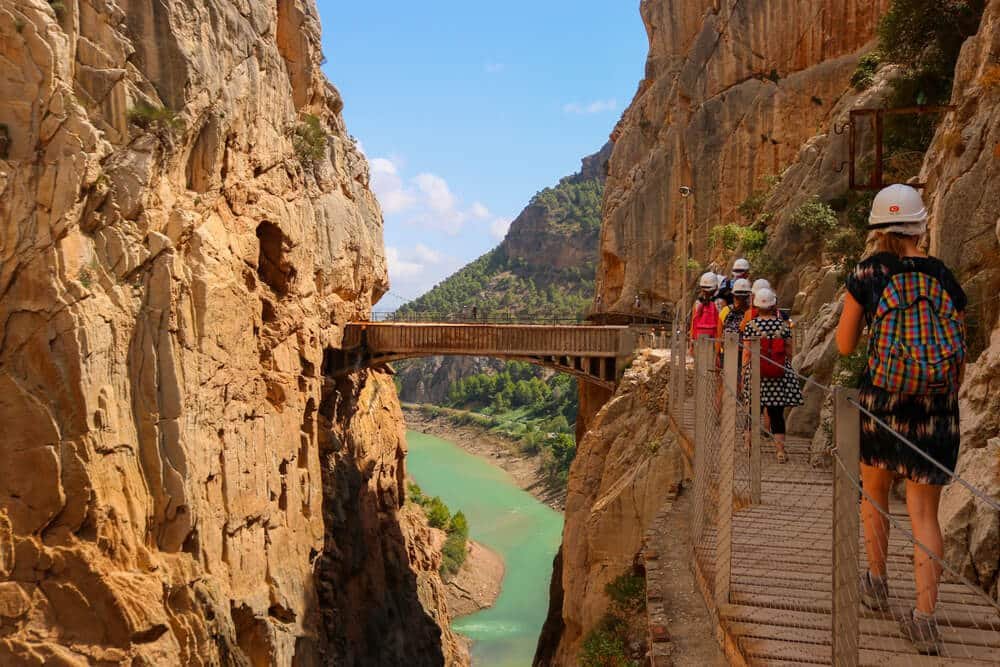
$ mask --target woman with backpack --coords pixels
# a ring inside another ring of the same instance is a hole
[[[878,252],[857,265],[846,281],[847,293],[837,332],[838,349],[843,356],[855,351],[865,324],[869,326],[868,363],[859,388],[859,403],[919,448],[917,452],[863,411],[861,415],[861,475],[865,496],[861,505],[868,565],[860,583],[860,598],[869,609],[889,610],[886,558],[889,532],[888,509],[890,487],[898,474],[906,479],[906,502],[915,540],[934,554],[914,546],[914,570],[917,592],[916,607],[899,622],[904,633],[921,653],[938,653],[941,640],[934,614],[941,571],[939,560],[944,550],[937,512],[942,488],[951,476],[927,460],[926,455],[951,472],[957,461],[960,440],[958,391],[965,359],[963,312],[968,299],[952,273],[940,260],[926,255],[919,247],[929,218],[919,193],[910,186],[896,184],[879,191],[873,202],[868,228],[876,233]]]
[[[718,280],[715,272],[707,272],[702,275],[699,281],[699,293],[692,310],[690,332],[691,349],[693,353],[695,341],[702,337],[714,337],[716,333],[719,319],[719,312],[714,298],[718,287]]]
[[[753,305],[756,309],[754,317],[743,328],[744,339],[760,339],[761,352],[760,369],[761,380],[760,394],[762,410],[766,411],[775,443],[777,462],[786,463],[788,458],[785,448],[785,425],[784,408],[802,405],[803,397],[799,381],[791,370],[790,361],[793,355],[792,333],[788,322],[779,315],[777,308],[777,295],[771,288],[763,287],[758,290],[753,298]],[[749,346],[744,346],[743,364],[745,369],[750,366],[751,354]],[[747,396],[750,392],[750,373],[744,370],[744,391]]]

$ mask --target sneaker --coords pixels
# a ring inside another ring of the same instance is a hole
[[[918,618],[914,617],[914,610],[910,610],[899,622],[900,629],[904,637],[908,639],[919,653],[927,655],[938,655],[941,649],[941,639],[937,622],[934,617]]]
[[[866,571],[860,578],[860,594],[862,603],[870,609],[877,611],[887,611],[889,608],[888,585],[887,580],[883,578],[875,579],[872,578],[870,572]]]

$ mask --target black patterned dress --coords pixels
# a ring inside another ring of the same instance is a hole
[[[922,395],[893,394],[873,385],[866,368],[859,385],[859,403],[949,470],[954,470],[958,455],[960,439],[958,393]],[[866,324],[870,326],[883,292],[892,275],[905,271],[921,272],[937,279],[951,298],[957,310],[964,311],[967,306],[967,297],[950,270],[939,260],[933,257],[901,258],[889,253],[879,253],[861,262],[847,279],[846,288],[863,308]],[[944,485],[950,481],[949,476],[878,424],[871,417],[861,413],[861,461],[867,465],[893,471],[917,483]]]
[[[803,396],[799,379],[791,370],[791,357],[786,355],[785,365],[786,371],[783,376],[776,378],[761,377],[761,407],[789,407],[803,405]],[[779,317],[766,318],[762,317],[755,317],[746,326],[743,331],[744,339],[761,338],[783,338],[787,345],[791,343],[792,333],[789,324],[783,319]],[[744,371],[744,393],[749,397],[750,387],[750,374]]]

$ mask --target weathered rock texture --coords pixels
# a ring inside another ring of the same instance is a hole
[[[684,459],[667,416],[669,363],[651,354],[636,359],[613,397],[597,413],[580,443],[570,472],[562,548],[556,559],[549,614],[536,656],[536,664],[577,665],[577,655],[586,632],[593,628],[607,611],[609,603],[604,586],[640,562],[644,536],[664,502],[675,493],[684,476]]]
[[[736,206],[760,186],[762,177],[779,173],[799,157],[800,147],[830,121],[831,113],[846,90],[859,55],[872,40],[877,20],[889,3],[854,0],[807,0],[799,2],[742,2],[738,0],[677,2],[643,0],[641,10],[651,44],[644,78],[634,99],[619,123],[606,188],[597,292],[608,309],[626,309],[637,294],[644,295],[643,303],[675,302],[682,280],[681,260],[685,244],[691,258],[707,261],[709,229],[718,224],[737,221]],[[681,186],[692,187],[693,195],[683,200],[678,193]]]
[[[929,195],[931,252],[953,267],[973,303],[968,312],[971,332],[990,341],[984,352],[969,366],[960,397],[963,437],[958,472],[996,498],[1000,488],[1000,447],[995,439],[1000,430],[1000,332],[998,322],[1000,283],[1000,222],[997,217],[1000,204],[1000,88],[996,84],[1000,69],[1000,0],[989,1],[977,35],[966,41],[956,67],[952,101],[957,109],[945,117],[926,156],[922,174],[927,179]],[[996,598],[998,570],[1000,566],[1000,516],[959,488],[950,488],[943,500],[942,518],[946,533],[946,550],[955,563],[968,566],[967,572]]]
[[[319,71],[319,20],[311,0],[246,1],[0,0],[0,425],[0,593],[0,663],[7,664],[341,664],[440,664],[457,656],[456,641],[444,625],[443,591],[421,527],[400,514],[403,452],[400,415],[389,380],[378,371],[332,384],[322,379],[323,352],[340,344],[340,324],[368,310],[387,287],[379,209],[369,189],[367,165],[343,127],[340,96]],[[408,647],[388,640],[409,632]],[[306,132],[314,115],[318,132]]]

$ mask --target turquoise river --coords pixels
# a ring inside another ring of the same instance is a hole
[[[492,608],[454,620],[453,629],[473,640],[472,659],[474,667],[526,667],[531,665],[536,643],[547,612],[552,560],[560,543],[563,519],[561,515],[519,488],[505,471],[447,441],[408,430],[409,451],[407,458],[408,473],[427,495],[440,496],[453,512],[461,509],[468,518],[471,537],[502,555],[506,568],[501,594]]]

